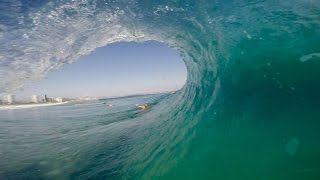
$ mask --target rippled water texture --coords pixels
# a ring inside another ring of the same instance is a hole
[[[96,48],[116,41],[137,41],[154,40],[162,42],[180,51],[188,70],[188,80],[183,89],[159,102],[149,111],[141,115],[123,118],[125,126],[121,128],[122,123],[116,123],[118,128],[110,128],[97,123],[90,132],[77,133],[69,136],[63,141],[51,136],[41,136],[41,148],[64,148],[79,147],[76,153],[61,155],[59,151],[48,151],[47,157],[36,160],[33,164],[21,161],[19,166],[8,163],[1,167],[1,177],[10,177],[77,178],[84,179],[102,177],[110,179],[209,179],[232,179],[273,180],[320,179],[320,114],[320,84],[320,2],[315,0],[253,1],[238,0],[196,1],[109,1],[98,0],[68,1],[22,1],[0,1],[0,91],[3,92],[22,87],[25,83],[45,77],[47,72],[78,59],[81,55],[88,54]],[[18,140],[13,147],[10,139],[5,138],[6,131],[2,128],[0,133],[1,147],[19,154],[26,152],[28,148],[20,147]],[[55,132],[59,137],[65,127],[58,121],[52,121],[57,125],[55,130],[48,124],[48,132]],[[16,130],[24,135],[29,131],[36,134],[34,129],[23,127]],[[88,116],[87,120],[95,120],[94,109],[83,113]],[[59,164],[73,162],[72,166],[62,172]],[[102,141],[109,142],[116,137],[115,143],[109,150]],[[81,126],[82,122],[76,118],[70,118],[74,126]],[[57,112],[48,114],[38,119],[51,119]],[[111,136],[103,136],[103,132],[110,131]],[[66,122],[67,118],[62,116],[60,121]],[[102,117],[103,121],[109,121],[109,117]],[[34,116],[26,112],[26,117]],[[32,134],[30,141],[36,137]],[[41,159],[49,159],[45,163]],[[25,176],[18,173],[26,172]],[[133,126],[125,125],[130,122]]]

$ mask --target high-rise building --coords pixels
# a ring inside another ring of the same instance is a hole
[[[49,102],[49,97],[48,99],[47,95],[44,95],[44,102]]]
[[[6,102],[9,104],[14,104],[16,102],[15,97],[15,95],[9,94],[6,96],[5,95]]]

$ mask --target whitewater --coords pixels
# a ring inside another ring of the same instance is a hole
[[[320,136],[320,85],[320,2],[315,0],[266,1],[262,0],[169,1],[65,0],[48,1],[10,0],[1,0],[0,8],[0,94],[20,89],[32,82],[46,77],[47,73],[74,61],[98,48],[115,42],[126,41],[142,42],[149,40],[159,41],[180,52],[188,71],[187,81],[183,88],[174,94],[151,99],[154,104],[150,110],[142,113],[130,110],[115,112],[120,119],[115,120],[109,115],[96,116],[100,109],[94,104],[84,105],[88,108],[71,116],[67,115],[74,111],[73,106],[65,105],[48,107],[48,114],[22,110],[17,113],[2,114],[0,125],[0,156],[7,161],[0,161],[0,177],[4,179],[203,179],[271,179],[275,180],[290,179],[320,179],[320,144],[318,140]],[[19,159],[27,151],[28,147],[51,150],[27,160]],[[44,119],[51,120],[59,111],[66,111],[65,116],[61,112],[56,121],[39,121]],[[30,119],[30,127],[23,123],[19,126],[18,119]],[[12,137],[8,136],[11,132],[20,132]],[[118,122],[107,124],[108,120]],[[41,143],[33,143],[36,138]],[[66,118],[70,124],[65,124]]]

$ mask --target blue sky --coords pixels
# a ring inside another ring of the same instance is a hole
[[[114,43],[97,49],[89,55],[81,57],[79,60],[71,64],[68,64],[59,69],[49,73],[46,79],[34,83],[30,85],[21,92],[16,93],[19,99],[29,98],[32,94],[46,94],[50,96],[76,97],[89,96],[120,96],[132,94],[138,94],[158,92],[177,90],[183,86],[186,80],[187,76],[186,68],[184,63],[180,57],[178,52],[161,43],[153,41],[148,41],[142,43],[126,42]]]

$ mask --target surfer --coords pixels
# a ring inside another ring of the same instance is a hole
[[[150,106],[146,103],[142,105],[138,105],[138,107],[139,109],[144,110]]]

